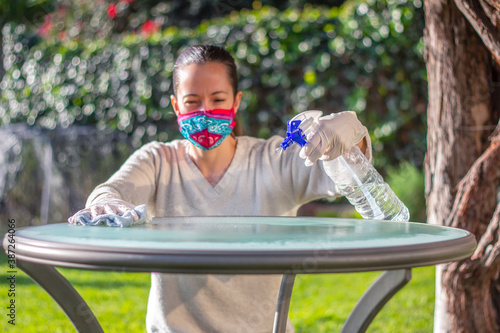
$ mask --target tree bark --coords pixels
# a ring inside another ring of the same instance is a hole
[[[479,239],[477,248],[470,259],[447,265],[443,272],[443,284],[446,295],[450,317],[451,331],[456,332],[498,332],[500,301],[498,294],[500,287],[499,279],[500,267],[500,203],[498,203],[488,226]],[[478,209],[483,205],[478,205],[476,199],[484,199],[483,189],[491,187],[491,183],[498,184],[500,177],[500,125],[499,123],[497,134],[493,137],[490,145],[480,158],[476,161],[469,172],[461,182],[448,220],[446,224],[455,227],[465,228],[477,233],[477,226],[469,221],[476,221],[476,217],[483,215]],[[496,197],[494,192],[492,198]]]
[[[426,46],[426,62],[429,88],[427,153],[426,160],[426,189],[428,224],[451,225],[466,229],[474,233],[479,242],[489,229],[486,239],[493,248],[498,244],[498,236],[491,236],[495,231],[495,217],[498,212],[497,203],[499,152],[497,140],[490,136],[498,122],[499,109],[498,97],[498,70],[490,52],[467,19],[452,0],[426,0],[424,4],[426,23],[424,35]],[[475,254],[475,260],[468,259],[457,263],[443,265],[437,270],[435,332],[497,332],[500,307],[498,293],[495,289],[498,284],[498,271],[493,263],[491,268],[485,269],[484,252]],[[483,154],[481,161],[475,162]],[[443,297],[444,304],[438,302]]]

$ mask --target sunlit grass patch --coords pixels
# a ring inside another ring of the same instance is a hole
[[[84,298],[100,322],[105,332],[145,332],[145,320],[150,281],[150,273],[128,273],[81,270],[60,268],[59,270],[75,287]],[[379,272],[370,273],[297,275],[290,308],[290,317],[298,332],[338,332],[358,298],[377,277]],[[434,267],[413,268],[413,278],[401,291],[392,298],[375,319],[367,332],[388,332],[423,333],[432,331],[434,298]],[[75,332],[74,327],[59,307],[46,292],[18,269],[16,276],[16,326],[9,325],[5,317],[0,323],[0,332]],[[7,275],[6,256],[2,255],[0,264],[1,270],[0,280],[6,281]],[[8,300],[6,292],[2,292],[2,304],[7,304]],[[2,286],[7,286],[3,281]]]

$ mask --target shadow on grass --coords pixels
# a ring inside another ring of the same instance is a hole
[[[31,278],[27,276],[23,273],[22,275],[19,275],[20,270],[18,269],[16,269],[17,273],[15,273],[15,284],[16,286],[21,285],[31,285],[36,284]],[[8,283],[7,279],[12,275],[10,274],[6,273],[8,274],[0,274],[0,281],[6,282]]]
[[[132,287],[141,288],[150,283],[142,281],[120,281],[119,276],[114,277],[108,281],[95,281],[90,278],[76,278],[63,273],[62,275],[75,287],[103,288],[110,289],[116,289],[126,287]],[[15,275],[15,282],[16,286],[22,285],[27,286],[37,284],[32,279],[19,269],[17,267]],[[2,272],[0,275],[0,281],[7,281],[11,274]],[[104,276],[100,276],[99,279],[104,279]],[[107,274],[104,272],[99,272],[102,274]]]
[[[142,288],[149,285],[149,277],[141,280],[123,279],[124,273],[117,271],[96,271],[61,268],[56,269],[75,287],[101,288],[112,289],[116,289],[126,287]],[[11,275],[15,275],[15,282],[16,286],[26,286],[35,285],[36,283],[19,268],[10,269],[7,264],[8,258],[6,254],[3,251],[0,255],[0,264],[1,270],[0,277],[0,281],[8,282],[7,280]],[[128,274],[145,274],[149,275],[151,273],[141,273],[125,273]],[[10,271],[14,271],[17,273],[7,273]]]
[[[96,281],[86,280],[88,281],[82,280],[76,281],[72,279],[67,278],[71,283],[75,287],[80,288],[89,288],[108,289],[106,290],[115,289],[119,289],[125,287],[132,287],[141,288],[146,285],[150,285],[143,282],[127,281],[120,281],[116,280],[112,281]]]

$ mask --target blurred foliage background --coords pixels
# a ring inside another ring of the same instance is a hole
[[[126,133],[136,147],[151,140],[172,140],[180,137],[169,97],[172,92],[171,73],[176,56],[187,46],[200,43],[222,44],[236,59],[240,75],[239,88],[244,92],[239,114],[246,134],[264,138],[277,134],[284,135],[287,121],[296,114],[308,109],[319,109],[327,113],[353,109],[370,131],[374,150],[374,163],[384,176],[391,169],[390,177],[404,189],[406,179],[416,179],[423,184],[422,168],[425,151],[427,87],[423,49],[424,14],[421,0],[314,0],[260,1],[104,0],[0,0],[2,54],[0,112],[0,125],[22,123],[47,129],[64,128],[73,125],[92,125],[100,129],[110,129]]]

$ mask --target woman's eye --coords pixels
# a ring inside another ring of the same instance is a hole
[[[215,102],[223,102],[226,100],[222,99],[216,99]]]

